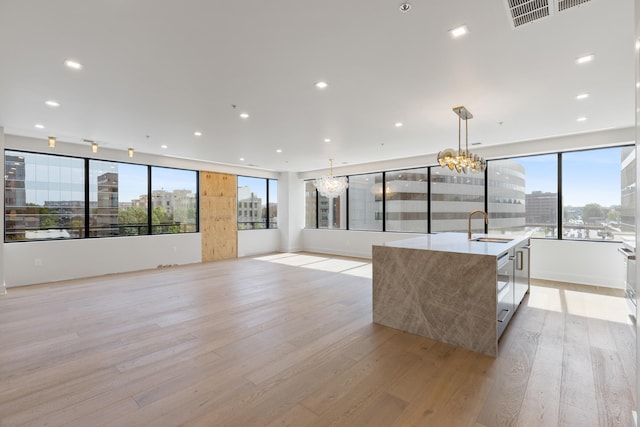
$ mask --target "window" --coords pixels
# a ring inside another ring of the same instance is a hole
[[[277,228],[278,224],[277,215],[277,180],[242,176],[238,176],[237,198],[238,230]]]
[[[488,197],[489,233],[502,233],[528,235],[543,238],[557,238],[557,209],[558,203],[557,154],[550,154],[498,160],[488,162]]]
[[[431,170],[431,232],[466,232],[468,228],[468,215],[474,210],[484,210],[484,176],[480,174],[459,174],[446,168],[434,167]],[[474,216],[472,223],[473,232],[484,232],[484,222],[481,216]]]
[[[386,222],[385,231],[406,232],[419,232],[426,233],[428,229],[428,168],[422,168],[389,172],[385,173],[386,199],[385,214]]]
[[[632,147],[615,147],[566,153],[562,153],[562,234],[564,239],[597,240],[619,240],[625,235],[632,233],[627,226],[623,227],[621,215],[623,196],[628,194],[635,181],[629,183],[625,169],[631,166],[630,158]],[[629,222],[629,215],[635,215],[626,209],[625,222]],[[630,202],[626,199],[625,206]]]
[[[348,204],[349,216],[349,229],[354,230],[360,230],[383,231],[382,213],[383,199],[382,193],[383,177],[383,173],[376,173],[374,174],[369,174],[350,176],[349,181],[348,196],[349,200]]]
[[[267,208],[268,224],[268,228],[278,228],[278,213],[277,205],[278,196],[277,198],[278,181],[276,180],[268,179],[268,204]]]
[[[89,235],[93,237],[143,235],[148,233],[148,208],[147,204],[148,182],[148,170],[147,166],[94,160],[89,160],[89,199],[90,203],[89,222]]]
[[[5,241],[20,241],[54,239],[64,239],[84,237],[85,219],[85,192],[84,163],[83,159],[51,155],[18,152],[6,150],[5,155]]]
[[[149,190],[148,175],[152,173],[160,193],[167,193],[165,197],[154,200],[154,233],[197,232],[197,171],[171,169],[132,164],[62,156],[5,150],[5,241],[20,241],[96,237],[125,236],[149,234],[150,225],[148,211]]]
[[[318,228],[339,229],[346,229],[346,194],[330,199],[324,196],[318,195]]]
[[[152,234],[167,234],[191,232],[197,231],[197,210],[198,176],[196,171],[155,167],[151,167],[151,182]]]
[[[314,185],[313,181],[305,181],[305,228],[316,228],[318,224],[317,223],[317,191]]]

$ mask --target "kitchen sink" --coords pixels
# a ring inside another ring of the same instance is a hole
[[[479,238],[474,238],[470,240],[473,241],[482,242],[493,243],[507,243],[512,241],[514,239],[510,238],[489,237],[477,237]]]

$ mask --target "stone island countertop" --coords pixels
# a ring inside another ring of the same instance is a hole
[[[469,240],[466,233],[444,233],[421,236],[373,246],[373,322],[489,355],[497,355],[499,334],[497,329],[498,293],[497,289],[498,275],[497,259],[513,252],[518,245],[526,244],[529,238],[516,236],[472,235],[475,238],[490,239],[486,241]]]

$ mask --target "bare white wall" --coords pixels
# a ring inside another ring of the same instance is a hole
[[[262,230],[238,230],[238,257],[251,256],[275,252],[279,251],[280,245],[280,233],[279,229],[266,229]]]
[[[421,235],[414,233],[372,232],[362,231],[353,231],[330,229],[303,229],[302,233],[303,247],[305,251],[356,257],[365,258],[372,258],[372,245],[377,245],[392,241],[415,237]]]
[[[280,235],[279,250],[283,252],[296,252],[301,250],[302,246],[302,240],[301,231],[304,226],[304,181],[298,179],[296,173],[292,172],[282,172],[278,182],[278,216]]]
[[[624,288],[624,273],[622,256],[616,251],[620,244],[609,242],[587,242],[532,239],[531,258],[531,276],[535,278],[615,288]],[[392,233],[318,229],[306,229],[302,232],[305,251],[333,254],[366,258],[371,259],[371,246],[391,241],[414,237],[419,234],[407,233]]]
[[[160,266],[188,264],[201,262],[201,233],[188,233],[146,236],[27,242],[4,243],[5,278],[7,287],[35,284],[115,273],[156,268]]]
[[[531,275],[536,278],[550,280],[608,287],[613,288],[624,288],[625,271],[622,256],[617,250],[621,245],[614,242],[592,242],[580,241],[532,239],[531,247]]]

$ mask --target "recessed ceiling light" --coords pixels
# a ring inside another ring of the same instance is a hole
[[[240,116],[241,118],[245,119],[249,118],[249,114],[247,113],[241,113]]]
[[[198,131],[195,131],[194,134],[196,136],[202,136],[202,132]]]
[[[468,33],[469,31],[467,26],[466,25],[462,25],[457,27],[450,30],[449,31],[450,35],[454,38],[458,38]]]
[[[640,82],[637,82],[636,84],[636,88],[640,88]]]
[[[404,124],[400,122],[396,122],[395,125],[395,127],[402,127],[403,125]]]
[[[282,153],[282,149],[277,149],[276,152],[278,153]]]
[[[594,60],[595,56],[596,55],[591,54],[589,55],[583,56],[576,59],[576,63],[579,64],[583,64],[588,63]]]
[[[161,146],[162,149],[167,149],[168,147],[168,146],[164,144],[162,145]]]
[[[241,161],[245,161],[245,158],[240,157],[242,158],[238,159]]]
[[[48,100],[44,103],[47,105],[51,107],[59,107],[60,105],[57,101],[53,100]]]
[[[45,127],[44,125],[40,124],[35,124],[34,127],[40,129],[44,129]]]
[[[331,142],[331,139],[330,138],[326,138],[325,137],[324,142],[327,143]]]
[[[587,118],[585,117],[580,117],[575,120],[578,122],[583,122],[587,120]]]
[[[578,100],[582,100],[587,98],[591,95],[588,93],[583,93],[576,96],[577,101]]]
[[[328,87],[328,83],[323,81],[318,81],[320,82],[315,83],[316,88],[323,89],[327,88]]]
[[[84,67],[78,62],[70,59],[66,59],[68,60],[65,60],[64,64],[69,68],[77,70],[80,70]]]

